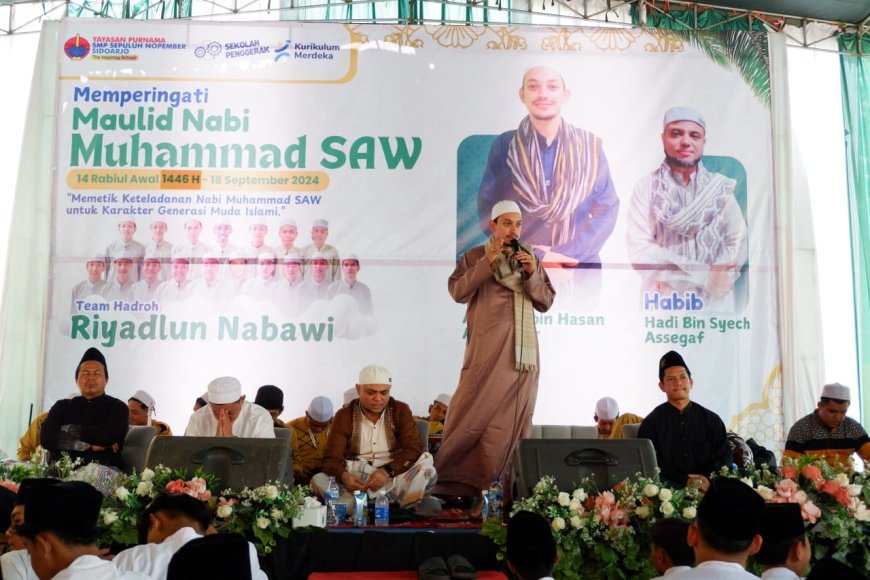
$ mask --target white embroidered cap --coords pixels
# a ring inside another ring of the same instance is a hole
[[[850,388],[839,383],[833,383],[831,384],[826,384],[822,390],[821,397],[826,398],[848,401],[850,401]]]
[[[445,393],[441,393],[436,397],[434,401],[442,404],[449,407],[452,397]]]
[[[329,224],[327,220],[320,218],[313,220],[312,225],[312,227],[318,227],[329,228]]]
[[[706,123],[702,114],[694,108],[681,106],[677,106],[670,109],[665,113],[663,121],[663,128],[667,126],[668,124],[679,121],[688,121],[695,122],[706,130]]]
[[[241,392],[242,388],[239,380],[234,377],[225,376],[213,379],[208,385],[208,402],[215,404],[225,404],[237,402],[241,397]]]
[[[155,401],[153,397],[149,394],[143,390],[137,390],[130,398],[129,400],[135,400],[146,406],[149,410],[153,411],[155,408]]]
[[[617,401],[610,397],[605,397],[596,402],[595,413],[599,420],[606,421],[611,421],[617,418],[619,414],[619,409]]]
[[[498,202],[493,206],[490,219],[495,220],[500,216],[506,213],[517,213],[522,214],[519,206],[516,202],[509,200],[503,200]]]
[[[315,421],[322,423],[330,421],[333,416],[333,405],[330,399],[324,396],[318,396],[312,400],[307,410],[308,415]]]
[[[384,367],[377,365],[369,365],[361,370],[359,374],[358,385],[369,385],[373,384],[380,385],[392,385],[391,373]]]

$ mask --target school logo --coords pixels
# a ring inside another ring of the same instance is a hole
[[[71,38],[66,41],[63,47],[64,52],[67,57],[74,61],[81,60],[87,57],[91,50],[91,46],[88,40],[76,34],[76,36]]]

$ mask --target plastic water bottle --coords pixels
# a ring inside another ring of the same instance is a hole
[[[503,515],[503,499],[504,491],[501,483],[498,477],[494,477],[491,485],[488,491],[489,501],[489,517],[496,518],[502,521]]]
[[[488,492],[488,490],[482,490],[481,495],[482,506],[481,515],[482,520],[486,520],[489,516],[490,510],[490,502]]]
[[[339,487],[334,476],[330,476],[329,481],[324,494],[324,499],[326,500],[327,510],[327,526],[335,526],[339,524],[337,513],[337,506],[340,493]]]
[[[375,502],[375,527],[385,527],[389,525],[389,501],[384,490],[380,490]]]
[[[354,521],[354,525],[358,527],[363,527],[367,526],[369,521],[368,506],[368,494],[364,491],[354,491],[355,500]]]

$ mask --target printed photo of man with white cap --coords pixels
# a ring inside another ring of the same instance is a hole
[[[266,409],[245,400],[240,381],[236,377],[225,376],[213,379],[208,385],[208,404],[192,414],[185,432],[186,436],[269,438],[275,438],[272,417]]]
[[[311,235],[312,243],[306,246],[303,250],[303,255],[305,266],[305,277],[310,278],[311,263],[315,254],[319,255],[326,259],[328,266],[326,273],[326,279],[330,283],[340,279],[340,260],[338,250],[334,247],[326,243],[329,233],[329,222],[325,219],[319,218],[312,221]]]
[[[732,290],[746,259],[747,231],[745,219],[735,196],[736,180],[708,170],[702,161],[706,139],[707,122],[700,112],[690,107],[678,106],[670,109],[664,114],[661,138],[666,158],[659,167],[638,182],[633,193],[628,216],[626,243],[632,266],[642,276],[642,290],[669,297],[673,293],[695,292],[703,299],[714,303],[720,308],[733,309],[735,304]]]

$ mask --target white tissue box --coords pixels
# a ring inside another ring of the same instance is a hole
[[[326,526],[326,506],[323,505],[315,507],[303,508],[300,516],[293,518],[292,523],[293,528],[312,526],[323,528]]]

